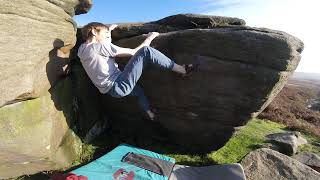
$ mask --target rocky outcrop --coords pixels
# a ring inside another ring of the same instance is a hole
[[[67,78],[58,84],[47,93],[39,98],[34,99],[17,103],[0,108],[0,179],[15,177],[26,174],[33,174],[41,171],[59,169],[64,167],[68,167],[80,156],[82,144],[80,139],[76,135],[70,128],[74,122],[72,118],[74,112],[72,106],[73,100],[71,79]]]
[[[250,153],[240,162],[243,167],[246,175],[247,180],[267,179],[288,180],[286,179],[307,180],[305,179],[312,180],[316,180],[320,179],[320,173],[294,159],[291,158],[285,155],[270,149],[263,148],[254,151]]]
[[[287,132],[283,133],[279,133],[271,134],[267,135],[267,138],[274,142],[275,142],[278,147],[279,152],[283,153],[290,156],[296,153],[300,145],[307,144],[307,140],[304,138],[302,136],[299,132]]]
[[[122,31],[123,25],[116,29],[114,37],[118,37],[117,44],[128,47],[136,46],[143,38],[142,34],[152,31],[163,32],[152,42],[153,46],[180,64],[194,62],[197,58],[200,62],[200,71],[196,72],[189,78],[182,78],[170,72],[163,72],[155,68],[146,69],[140,83],[151,102],[152,106],[158,109],[159,121],[157,126],[141,121],[142,113],[134,97],[115,99],[99,93],[85,73],[76,56],[77,47],[72,50],[72,67],[69,66],[69,52],[75,42],[75,24],[71,18],[73,14],[83,12],[78,3],[85,2],[90,5],[90,1],[66,0],[39,0],[31,1],[14,0],[4,2],[0,12],[4,16],[0,16],[2,33],[0,38],[4,45],[0,46],[0,54],[2,58],[0,62],[0,107],[1,141],[1,162],[7,162],[1,167],[1,177],[10,177],[15,168],[15,176],[33,173],[38,171],[63,167],[77,157],[78,141],[69,128],[75,126],[76,134],[91,140],[90,130],[99,122],[109,118],[113,120],[113,132],[128,133],[124,136],[119,136],[120,140],[127,139],[148,132],[151,136],[160,129],[164,129],[165,138],[157,136],[155,138],[171,142],[184,147],[196,150],[210,150],[221,147],[231,136],[235,127],[243,125],[250,119],[260,113],[281,89],[298,64],[303,46],[302,42],[296,38],[283,32],[242,26],[245,21],[233,18],[192,15],[174,16],[150,23],[144,23],[137,27]],[[30,170],[23,169],[25,164],[29,164]],[[38,140],[40,134],[44,139]],[[26,149],[33,151],[21,152]],[[81,43],[80,37],[77,45]]]
[[[0,47],[0,106],[22,100],[38,97],[47,91],[50,87],[54,86],[61,76],[65,75],[68,62],[68,53],[75,43],[76,39],[76,25],[72,18],[75,13],[84,13],[89,7],[91,0],[35,0],[31,1],[19,0],[15,0],[5,1],[1,0],[0,17],[1,24],[0,25],[1,32],[0,37],[1,46]]]

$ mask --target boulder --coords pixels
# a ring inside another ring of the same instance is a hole
[[[276,144],[279,148],[278,147],[279,151],[280,152],[290,156],[296,153],[300,145],[307,144],[307,140],[301,136],[302,135],[298,132],[286,132],[284,133],[279,133],[271,134],[267,135],[267,138],[271,140],[276,143]]]
[[[77,107],[77,128],[79,128],[79,133],[82,137],[86,136],[85,141],[92,138],[92,130],[96,130],[95,125],[103,123],[101,120],[105,121],[109,117],[114,118],[116,122],[112,122],[115,129],[117,125],[121,126],[122,131],[130,132],[134,127],[141,123],[133,123],[133,125],[128,125],[128,128],[123,126],[123,124],[130,124],[140,119],[141,121],[141,114],[139,108],[132,108],[132,103],[136,104],[136,100],[134,97],[130,97],[116,100],[107,95],[101,95],[91,82],[81,65],[77,56],[77,49],[83,41],[81,34],[81,28],[78,28],[77,33],[77,42],[71,53],[72,61],[71,72],[74,84],[74,91]],[[194,26],[187,22],[195,22],[202,25],[202,27],[211,28],[228,25],[239,21],[239,24],[245,24],[244,20],[234,18],[186,14],[182,15],[182,14],[165,18],[161,20],[148,23],[138,23],[120,24],[112,33],[112,37],[113,41],[128,37],[132,37],[154,31],[156,31],[164,33],[183,29],[194,28]],[[122,107],[121,109],[113,109],[114,105],[115,104]],[[127,102],[132,102],[127,108],[126,107]],[[129,108],[134,111],[130,112],[125,110]],[[121,123],[120,119],[126,121]],[[148,126],[148,128],[153,129],[153,127]],[[135,115],[129,114],[134,112]],[[121,118],[117,115],[121,114]],[[173,17],[176,21],[172,20]]]
[[[320,173],[294,159],[290,157],[273,150],[265,148],[262,148],[249,153],[245,158],[241,160],[241,165],[243,166],[244,170],[247,180],[270,179],[285,180],[289,179],[302,180],[316,180],[320,179]]]
[[[210,146],[214,144],[218,147],[222,146],[234,132],[234,128],[245,124],[250,119],[255,117],[268,105],[284,86],[288,78],[296,68],[299,62],[303,44],[300,40],[284,32],[267,29],[238,26],[210,29],[194,29],[163,33],[154,40],[151,45],[165,54],[179,64],[185,64],[200,61],[200,70],[193,73],[190,78],[183,78],[171,72],[164,72],[155,68],[146,68],[139,83],[143,87],[153,106],[158,110],[160,124],[169,130],[171,139],[177,143],[200,149],[204,146]],[[115,44],[126,47],[136,47],[145,37],[140,36],[131,38],[119,40]],[[121,112],[125,106],[115,107],[113,100],[108,106],[115,112]],[[134,110],[130,107],[137,106],[133,104],[127,109],[128,113]]]
[[[293,158],[297,160],[302,163],[307,165],[315,170],[320,173],[320,158],[317,154],[310,152],[303,152],[299,153],[293,156]]]
[[[72,105],[73,104],[72,87],[71,79],[67,78],[59,83],[47,93],[38,98],[20,102],[5,106],[0,109],[0,179],[12,178],[26,174],[33,174],[38,172],[59,169],[69,167],[80,156],[82,147],[81,141],[75,133],[70,129],[74,123],[73,114],[74,113]]]
[[[1,44],[0,49],[0,107],[8,104],[27,99],[39,97],[47,91],[50,87],[54,86],[59,79],[66,74],[68,60],[68,53],[75,43],[76,39],[76,25],[72,18],[76,11],[86,12],[81,9],[83,5],[88,4],[92,0],[35,0],[31,1],[19,0],[0,0],[1,5],[0,12],[1,29],[0,40]]]

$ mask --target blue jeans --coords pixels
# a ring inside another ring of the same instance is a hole
[[[144,46],[144,47],[138,50],[135,54],[129,61],[122,72],[115,81],[113,86],[108,93],[113,97],[120,98],[128,95],[131,96],[137,96],[140,106],[146,111],[150,110],[150,106],[149,102],[145,96],[143,89],[136,84],[140,77],[144,68],[149,64],[154,64],[163,69],[172,70],[175,63],[159,51],[153,48],[148,46]]]

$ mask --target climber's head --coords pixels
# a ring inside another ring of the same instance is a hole
[[[82,33],[82,38],[87,41],[90,40],[96,41],[99,42],[106,40],[108,37],[109,39],[111,34],[109,31],[108,26],[105,25],[101,23],[97,22],[91,22],[83,27],[81,31]]]

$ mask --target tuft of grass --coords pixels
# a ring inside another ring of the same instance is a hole
[[[319,157],[320,155],[320,147],[310,144],[304,144],[306,145],[302,145],[298,148],[298,152],[302,152],[306,151],[307,152],[311,152],[317,154]]]
[[[320,147],[313,144],[316,143],[320,143],[320,137],[314,135],[309,133],[309,134],[302,133],[303,137],[307,139],[308,143],[309,144],[302,145],[298,147],[298,153],[301,152],[305,151],[314,153],[318,155],[319,157],[320,155]]]
[[[93,159],[95,152],[97,148],[97,147],[90,144],[87,144],[83,143],[82,147],[82,151],[80,156],[73,162],[72,166],[77,166],[81,164],[86,163]]]
[[[245,155],[254,150],[260,147],[267,142],[266,135],[273,133],[283,132],[285,127],[286,126],[267,120],[252,119],[238,132],[233,135],[233,136],[222,148],[207,155],[209,159],[219,164],[230,163],[235,163],[240,161]]]

